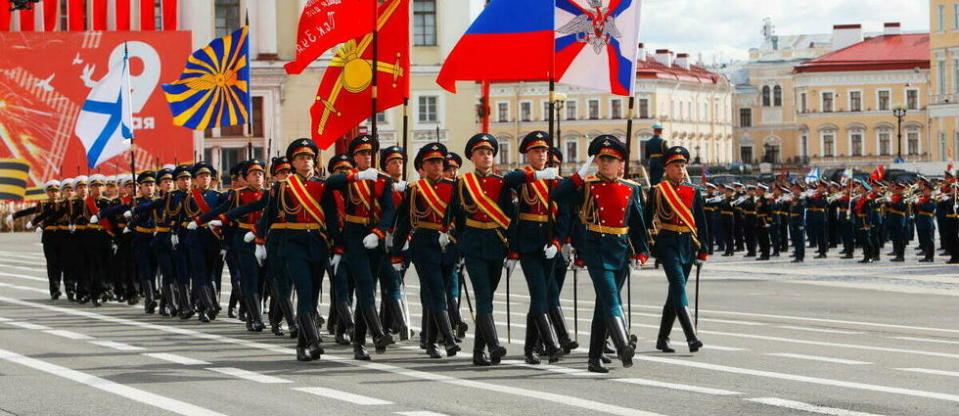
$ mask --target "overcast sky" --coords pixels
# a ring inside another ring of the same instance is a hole
[[[901,22],[903,31],[929,31],[929,0],[643,0],[641,39],[650,50],[667,48],[679,53],[689,53],[694,60],[701,51],[705,64],[713,63],[713,55],[724,60],[748,58],[748,48],[761,45],[763,17],[771,17],[776,35],[831,33],[833,24],[862,24],[865,32],[881,31],[884,22]]]

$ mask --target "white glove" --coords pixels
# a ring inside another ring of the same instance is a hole
[[[547,259],[553,259],[557,253],[558,252],[558,248],[553,244],[548,244],[544,247],[543,251],[546,258]]]
[[[379,237],[374,233],[369,233],[363,240],[363,244],[366,249],[374,249],[378,247],[379,243]]]
[[[588,157],[584,163],[580,168],[578,172],[579,176],[582,178],[586,178],[590,169],[592,166],[594,161],[594,157]]]
[[[573,248],[571,244],[567,243],[568,244],[563,244],[560,251],[563,257],[563,258],[566,262],[570,262],[572,260]]]
[[[128,219],[132,217],[132,211],[128,210],[122,214],[124,218],[126,218]]]
[[[195,221],[191,221],[186,225],[187,230],[195,230],[199,227],[198,226]]]
[[[222,249],[219,251],[219,255],[220,253],[222,259],[225,259],[226,253],[227,255],[227,251],[226,249]]]
[[[34,226],[35,225],[31,222],[33,221],[28,221],[25,225],[27,230],[28,229],[32,229]]]
[[[378,177],[378,171],[374,168],[371,167],[356,174],[356,180],[376,180]]]
[[[514,259],[507,259],[505,263],[505,268],[507,269],[507,273],[511,274],[514,269],[515,269],[516,265],[519,261],[520,260]]]
[[[223,226],[223,222],[221,220],[215,219],[216,220],[211,220],[211,221],[207,223],[208,227],[221,227]]]
[[[114,255],[116,255],[118,250],[118,247],[116,243],[111,243],[111,248]]]
[[[401,251],[408,251],[410,247],[410,241],[411,240],[407,239],[404,244]]]
[[[254,241],[255,239],[255,235],[251,230],[244,235],[244,242],[249,243]]]
[[[125,227],[123,231],[124,234],[132,232],[131,231],[131,229],[129,227]]]
[[[6,224],[11,225],[14,221],[14,219],[12,215],[7,215],[5,219]]]
[[[534,175],[537,180],[550,180],[558,178],[558,168],[546,168],[542,170],[535,171]]]
[[[448,233],[444,232],[442,232],[441,234],[440,232],[438,239],[441,249],[445,251],[446,248],[450,242],[450,238]]]
[[[40,227],[38,227],[34,229],[34,232],[38,233],[42,233],[43,229]]]
[[[407,189],[407,185],[408,185],[407,181],[401,180],[393,183],[393,190],[397,192],[403,192]]]
[[[259,265],[262,266],[267,258],[267,252],[265,246],[261,244],[257,244],[255,248],[255,257]]]
[[[630,261],[630,267],[634,270],[641,270],[642,263],[641,262],[639,259],[634,259]]]
[[[331,265],[333,270],[334,275],[336,275],[338,271],[338,267],[340,263],[342,258],[342,254],[334,254],[334,255],[331,261]]]
[[[171,233],[170,238],[171,243],[172,247],[176,248],[179,242],[178,235],[175,233]]]
[[[393,234],[391,233],[387,233],[385,239],[385,246],[387,250],[388,250],[392,249],[393,245]]]
[[[99,219],[97,215],[94,215],[90,217],[89,222],[92,224],[97,224],[99,221]]]
[[[700,266],[702,266],[705,262],[705,261],[700,259],[696,259],[695,261],[695,265]]]
[[[397,272],[402,272],[404,268],[404,263],[402,262],[398,263],[393,263],[392,266]]]
[[[75,232],[76,229],[74,224],[70,224],[68,228],[71,233],[74,232]]]

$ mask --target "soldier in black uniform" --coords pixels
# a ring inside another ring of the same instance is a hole
[[[754,196],[755,224],[755,237],[759,247],[759,257],[756,258],[757,261],[769,260],[771,247],[770,234],[774,226],[772,215],[772,206],[765,196],[768,189],[766,185],[759,183],[754,190],[755,194]]]
[[[27,224],[28,229],[36,225],[38,230],[42,230],[41,240],[46,264],[50,295],[52,300],[57,300],[63,294],[60,290],[61,280],[63,273],[62,250],[69,249],[62,246],[62,235],[56,223],[59,215],[60,205],[60,181],[50,180],[45,183],[44,187],[47,197],[47,201],[41,202],[30,208],[18,211],[10,215],[6,219],[7,224],[12,227],[13,221],[18,218],[30,215],[35,215]]]
[[[757,185],[750,184],[745,186],[746,191],[743,202],[739,205],[742,211],[743,219],[742,225],[744,244],[747,252],[744,257],[756,257],[756,229],[757,225],[756,208],[756,193]]]
[[[724,257],[733,256],[735,251],[735,230],[737,226],[736,221],[736,209],[732,204],[736,197],[735,189],[731,184],[723,185],[724,194],[718,206],[719,216],[720,217],[716,233],[720,235],[723,240],[723,245],[724,251],[722,255]]]
[[[654,133],[653,137],[646,141],[645,146],[645,151],[649,173],[650,186],[653,186],[661,180],[664,172],[664,166],[662,160],[664,154],[668,147],[666,140],[661,137],[663,130],[662,126],[655,124],[652,128]]]

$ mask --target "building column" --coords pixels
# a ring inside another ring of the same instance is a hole
[[[251,18],[251,23],[254,27],[250,29],[255,35],[255,49],[256,57],[253,59],[264,60],[277,60],[277,6],[275,1],[258,1],[250,11],[253,15]]]

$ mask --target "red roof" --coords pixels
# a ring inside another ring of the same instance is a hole
[[[641,61],[637,62],[637,78],[648,79],[660,79],[675,80],[689,82],[696,82],[706,84],[715,84],[721,79],[721,75],[713,73],[701,67],[690,64],[689,69],[685,69],[679,66],[674,63],[670,68],[657,61],[653,55],[648,55],[645,62]]]
[[[812,72],[895,70],[919,68],[928,69],[930,65],[929,34],[899,34],[876,36],[844,48],[805,62],[795,67],[795,73]]]

